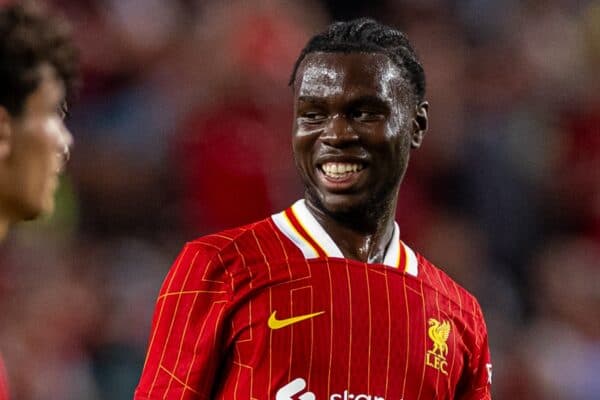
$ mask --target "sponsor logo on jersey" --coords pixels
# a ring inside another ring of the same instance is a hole
[[[284,319],[277,319],[276,315],[277,311],[273,311],[268,320],[268,326],[273,330],[280,329],[299,322],[313,318],[322,314],[324,314],[324,311],[308,314],[292,317]]]
[[[300,393],[306,388],[307,384],[305,380],[301,378],[296,378],[278,390],[276,394],[276,400],[315,400],[316,398],[314,393],[306,391],[302,394],[298,395]]]
[[[450,321],[445,320],[441,322],[431,317],[428,321],[429,326],[428,331],[428,336],[433,343],[433,347],[427,351],[425,359],[426,359],[426,365],[435,369],[447,375],[448,373],[447,368],[448,364],[446,359],[448,352],[448,347],[447,343],[451,329]]]
[[[278,390],[276,394],[276,400],[316,400],[315,394],[309,391],[305,391],[307,384],[303,378],[296,378]],[[330,400],[385,400],[383,397],[366,394],[358,394],[350,393],[347,389],[342,393],[333,393],[327,398]]]

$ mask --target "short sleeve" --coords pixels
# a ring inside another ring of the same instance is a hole
[[[214,385],[216,370],[219,360],[223,356],[222,337],[224,312],[230,297],[229,281],[224,267],[220,263],[215,251],[195,242],[185,246],[174,263],[165,279],[156,303],[146,359],[140,381],[133,398],[137,400],[164,399],[209,399]]]

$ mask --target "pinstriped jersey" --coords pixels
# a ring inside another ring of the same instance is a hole
[[[401,241],[397,225],[382,264],[366,263],[344,258],[338,247],[310,213],[302,200],[285,211],[251,225],[203,237],[187,244],[168,273],[157,300],[147,357],[135,399],[193,399],[410,400],[443,399],[490,400],[491,368],[485,324],[477,300],[445,274]]]

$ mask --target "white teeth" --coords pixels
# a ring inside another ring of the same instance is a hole
[[[329,162],[322,165],[322,169],[325,174],[329,176],[335,177],[339,177],[352,172],[357,172],[363,169],[363,167],[361,164],[351,163],[341,163]]]

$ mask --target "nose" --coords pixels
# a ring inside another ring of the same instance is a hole
[[[342,114],[335,114],[330,118],[320,138],[321,141],[334,147],[342,147],[354,143],[358,140],[358,136],[347,117]]]

